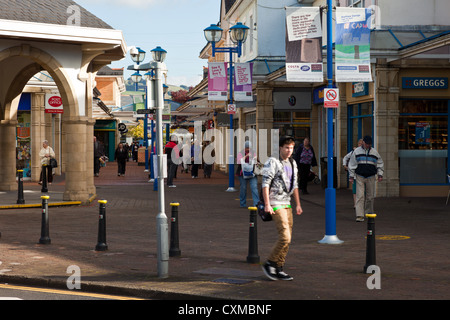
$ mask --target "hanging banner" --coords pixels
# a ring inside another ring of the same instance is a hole
[[[350,8],[336,7],[336,27],[335,58],[336,82],[368,82],[372,81],[370,62],[370,26],[372,13],[371,9],[359,8]]]
[[[211,100],[218,101],[227,101],[228,97],[227,90],[228,92],[227,81],[227,62],[208,62],[208,100],[213,101]]]
[[[252,88],[253,63],[235,63],[234,72],[234,101],[253,101]]]
[[[296,82],[323,82],[322,44],[322,35],[320,7],[286,7],[286,77],[287,81]]]

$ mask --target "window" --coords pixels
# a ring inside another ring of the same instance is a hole
[[[400,184],[406,185],[417,184],[445,184],[448,165],[448,129],[449,107],[450,103],[446,100],[401,100],[400,105],[399,130],[398,146],[399,150]]]
[[[348,6],[351,7],[365,7],[365,0],[348,0]]]
[[[283,111],[278,111],[274,111],[274,122],[273,127],[280,130],[279,136],[288,135],[293,136],[296,142],[296,146],[303,141],[305,137],[310,137],[311,120],[310,119],[310,112]]]
[[[349,152],[357,145],[357,141],[367,135],[373,136],[374,141],[373,132],[373,102],[368,102],[348,106],[348,140],[347,151]]]

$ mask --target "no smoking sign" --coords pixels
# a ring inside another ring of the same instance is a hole
[[[339,106],[339,89],[331,88],[325,88],[324,91],[324,107],[327,108],[338,108]]]

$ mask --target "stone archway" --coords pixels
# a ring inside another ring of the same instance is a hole
[[[64,107],[63,124],[65,130],[63,157],[65,161],[65,186],[64,200],[77,200],[85,202],[89,199],[89,193],[95,192],[95,188],[87,183],[88,172],[87,167],[90,152],[92,152],[92,148],[87,146],[91,140],[87,139],[87,134],[93,126],[88,117],[89,113],[85,109],[81,110],[84,114],[80,116],[80,99],[84,100],[82,105],[89,106],[86,96],[87,88],[81,94],[74,89],[74,82],[80,80],[69,74],[57,58],[42,50],[27,44],[11,47],[0,52],[0,66],[4,66],[7,70],[0,74],[0,135],[2,139],[0,146],[0,190],[8,191],[17,189],[15,178],[16,173],[15,166],[15,131],[17,123],[17,110],[20,96],[23,89],[30,78],[39,71],[45,69],[53,78],[60,92]],[[15,70],[11,65],[16,66]]]

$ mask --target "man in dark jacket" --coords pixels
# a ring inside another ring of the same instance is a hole
[[[179,162],[180,155],[179,153],[179,149],[176,142],[177,141],[177,137],[172,135],[170,140],[166,145],[164,149],[164,152],[167,156],[167,166],[168,174],[167,183],[168,187],[177,187],[173,184],[173,180],[176,174],[176,172]]]
[[[296,161],[299,172],[299,188],[303,194],[308,194],[307,185],[311,167],[317,166],[317,162],[314,150],[310,143],[309,138],[305,137],[303,143],[303,144],[299,146],[293,155],[293,159]]]
[[[105,155],[104,153],[104,149],[103,145],[99,140],[98,142],[96,136],[94,136],[94,176],[97,177],[99,176],[100,166],[100,158]]]

